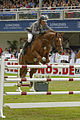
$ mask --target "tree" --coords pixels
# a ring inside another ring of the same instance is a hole
[[[8,43],[10,48],[12,48],[12,50],[15,49],[19,48],[18,47],[18,41],[15,40],[11,41],[8,40],[7,43]]]

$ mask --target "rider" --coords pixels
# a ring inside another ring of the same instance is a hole
[[[46,31],[47,30],[52,30],[53,31],[47,24],[46,22],[48,18],[48,16],[46,15],[41,15],[39,19],[30,26],[32,27],[25,29],[28,30],[28,39],[26,43],[24,45],[23,49],[29,45],[29,43],[31,43],[33,36],[35,36],[40,34],[44,34]],[[29,31],[30,31],[30,32],[29,33]]]
[[[33,37],[33,35],[43,34],[47,31],[45,30],[52,30],[47,24],[46,22],[48,18],[48,16],[46,15],[41,15],[39,19],[31,25],[30,29]],[[32,38],[29,36],[28,38],[28,42],[31,42]]]

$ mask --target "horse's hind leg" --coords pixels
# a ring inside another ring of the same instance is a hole
[[[32,69],[30,72],[30,78],[32,78],[34,73],[38,70],[36,69]],[[33,86],[34,82],[32,82],[34,81],[30,82],[30,87],[33,87],[29,90],[34,91],[35,91],[34,88],[34,84]]]
[[[26,76],[27,72],[27,68],[20,68],[20,78],[24,78]]]
[[[19,76],[20,78],[24,78],[26,76],[27,72],[27,68],[20,68],[20,72]],[[23,60],[25,60],[23,55],[20,55],[19,60],[19,64],[22,65],[22,64],[25,65],[25,61]],[[17,85],[18,87],[17,91],[21,91],[20,86],[21,88],[22,82],[21,80],[20,83],[19,81]]]
[[[26,76],[27,72],[27,68],[20,68],[20,78],[22,78]],[[19,58],[19,64],[22,65],[26,65],[25,59],[26,60],[25,56],[21,54]]]
[[[24,78],[25,77],[27,73],[27,69],[25,68],[20,68],[20,78]],[[20,83],[19,81],[17,85],[18,87],[18,91],[21,91],[21,88],[20,88],[22,85],[22,81],[20,81]]]

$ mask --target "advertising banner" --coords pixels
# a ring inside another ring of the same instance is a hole
[[[37,69],[36,73],[33,74],[37,76],[38,75],[46,76],[44,75],[49,76],[63,76],[76,77],[80,77],[80,67],[77,67],[75,66],[80,64],[65,63],[54,63],[53,65],[53,62],[48,63],[49,66],[54,65],[55,65],[57,66],[53,68],[51,67],[45,68],[41,68]],[[11,60],[12,59],[11,61],[5,61],[5,65],[18,65],[18,59],[13,58],[15,57],[10,55],[12,54],[9,54],[5,56],[9,58],[9,56]],[[5,72],[8,73],[16,73],[17,74],[19,69],[18,68],[12,69],[14,68],[9,68],[5,69]],[[62,65],[63,66],[67,65],[70,67],[62,67],[62,68],[57,65]],[[66,56],[64,55],[62,55],[65,60]],[[30,69],[27,69],[29,75],[29,73]],[[15,61],[13,60],[15,59]]]
[[[47,68],[39,68],[34,75],[38,76],[39,75],[46,76],[44,75],[49,76],[63,76],[76,77],[80,77],[80,68],[72,67],[65,68],[61,68],[57,67],[58,63],[57,65],[56,63],[56,68],[51,68],[53,67]],[[14,69],[10,68],[12,69],[8,68],[4,71],[7,73],[16,73],[17,75],[18,69],[16,68]],[[10,62],[8,61],[7,60],[6,65],[18,65],[18,61],[14,61]],[[26,70],[29,72],[30,70],[31,69]],[[52,65],[50,64],[49,64],[47,65]],[[61,64],[59,64],[59,65],[60,65]],[[63,63],[63,65],[64,65],[64,64]]]
[[[56,66],[56,68],[51,68],[53,67],[47,68],[40,68],[36,71],[35,75],[41,75],[46,76],[44,75],[49,76],[63,76],[76,77],[80,77],[80,68],[72,67],[65,68],[61,68],[57,67],[57,63]],[[60,65],[60,64],[59,63],[59,65]],[[64,64],[63,63],[63,65],[64,65]]]
[[[48,20],[47,22],[50,27],[54,30],[56,31],[60,31],[64,32],[65,30],[65,32],[74,31],[72,32],[76,31],[79,32],[80,30],[80,20]],[[30,27],[33,22],[35,22],[35,20],[23,20],[21,21],[0,21],[0,31],[25,31],[26,27]]]

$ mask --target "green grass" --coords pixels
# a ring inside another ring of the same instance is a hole
[[[66,108],[68,107],[52,108],[34,108],[18,109],[11,109],[8,107],[4,107],[4,115],[6,116],[5,120],[80,120],[80,107],[70,107]],[[16,96],[12,96],[6,95],[8,96],[4,96],[4,103],[25,103],[30,102],[28,103],[33,102],[56,102],[73,101],[80,101],[80,95],[48,95],[50,96],[44,95],[37,95],[33,96],[35,95],[24,96],[20,96],[14,95]],[[49,85],[49,91],[80,91],[80,83],[79,81],[67,82],[63,82],[53,81],[55,82],[50,82]],[[16,91],[17,87],[15,86],[13,87],[5,87],[4,91]],[[29,87],[22,87],[22,90],[25,91],[29,91]],[[1,117],[0,120],[2,120]]]
[[[4,120],[80,120],[80,109],[79,107],[75,107],[74,109],[74,107],[70,108],[42,108],[32,109],[34,108],[30,109],[29,108],[27,109],[9,109],[8,107],[4,109],[4,114],[8,117]]]
[[[9,73],[5,73],[5,76],[17,76],[17,74]]]

